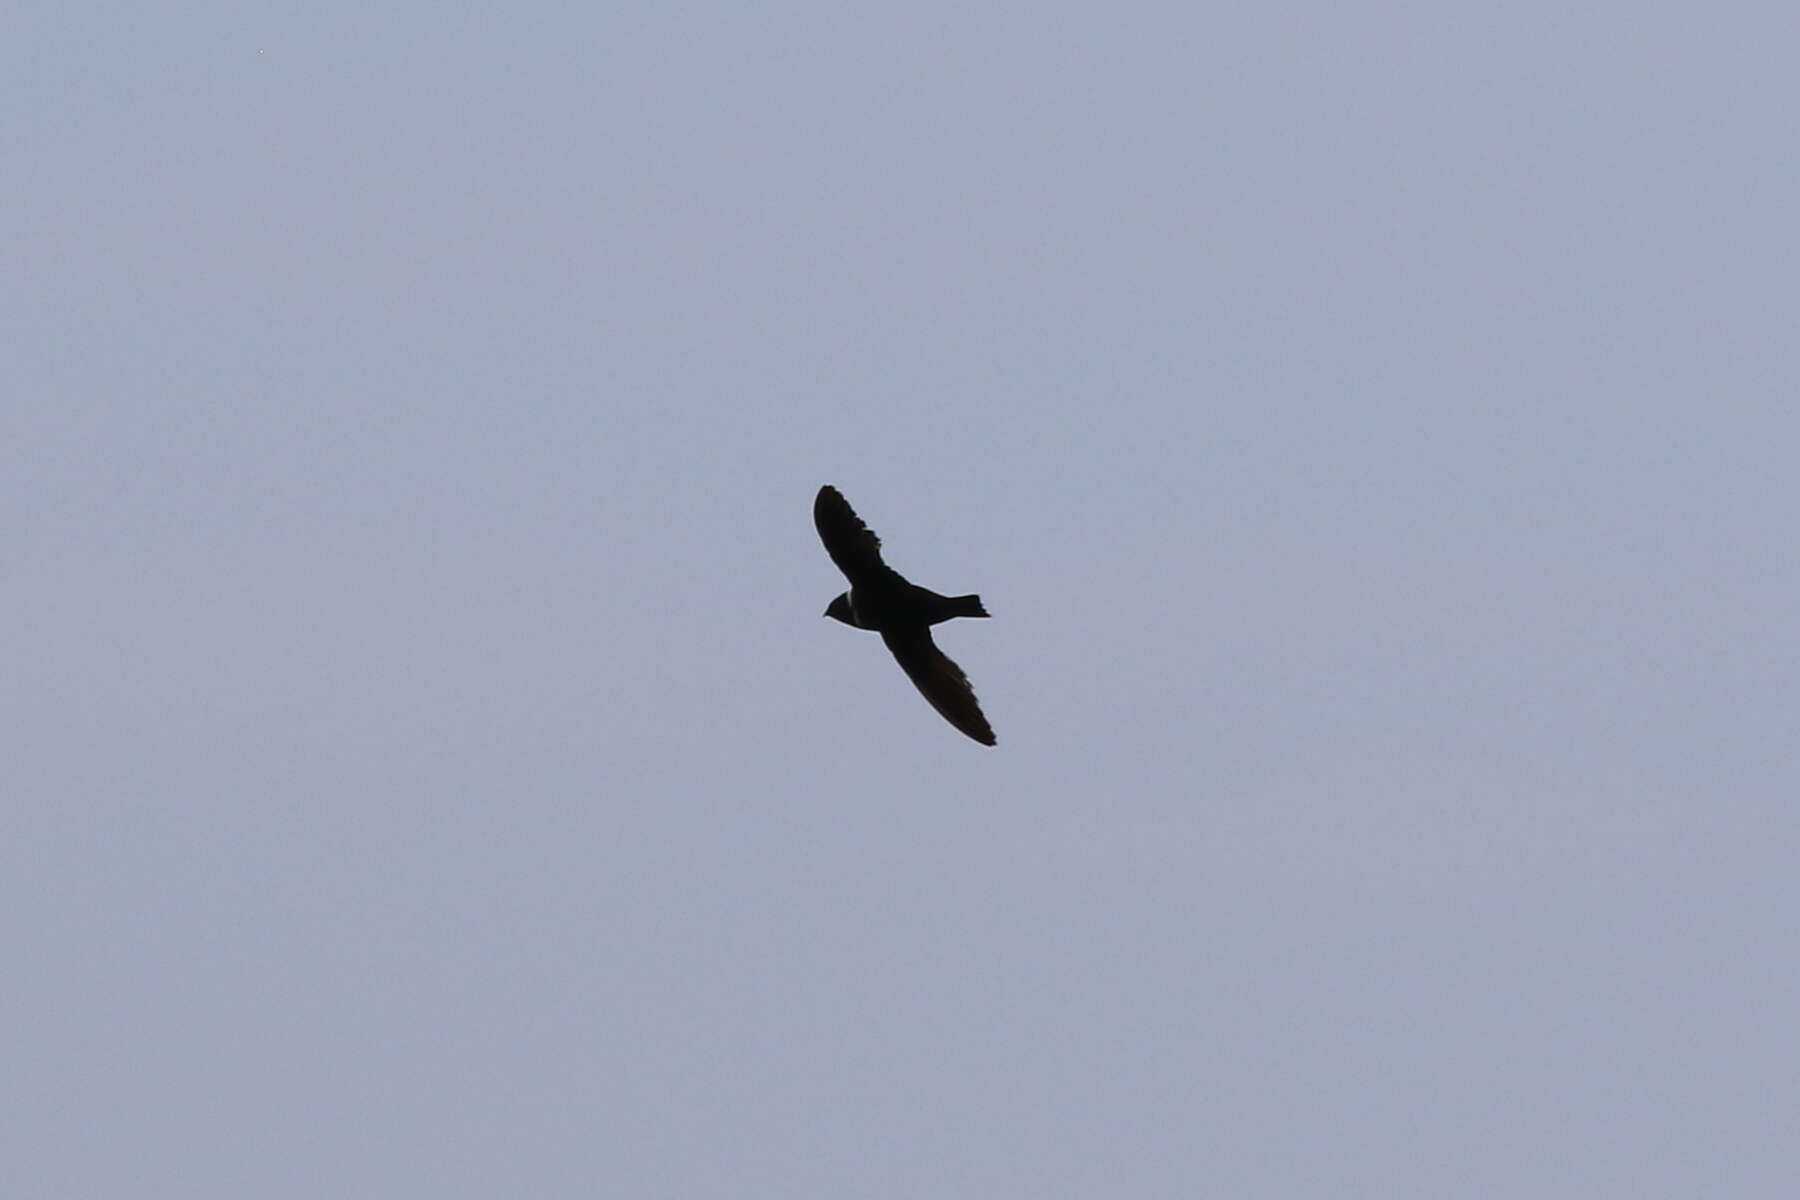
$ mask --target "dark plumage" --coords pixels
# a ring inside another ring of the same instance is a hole
[[[849,581],[851,589],[832,600],[824,615],[858,628],[880,632],[885,644],[926,700],[956,728],[981,744],[992,746],[997,741],[962,670],[936,647],[928,627],[959,616],[986,618],[988,614],[977,595],[947,597],[910,583],[882,561],[879,538],[864,524],[836,488],[826,485],[819,490],[814,505],[815,526],[830,556]]]

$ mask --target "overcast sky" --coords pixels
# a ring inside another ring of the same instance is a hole
[[[20,1197],[1170,1198],[1783,1197],[1800,1193],[1800,631],[1799,11],[1780,4],[116,4],[26,2],[0,17],[0,704],[0,1032],[5,1190]],[[994,618],[942,627],[1000,738],[987,750],[936,717],[873,637],[820,617],[843,583],[815,538],[810,502],[836,483],[917,582],[983,596]]]

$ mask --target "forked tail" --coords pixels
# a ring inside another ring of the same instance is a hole
[[[977,617],[986,618],[990,615],[986,610],[977,594],[969,594],[961,596],[949,598],[953,615],[964,617]]]

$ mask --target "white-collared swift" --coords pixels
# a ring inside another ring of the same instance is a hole
[[[997,740],[962,669],[937,648],[929,627],[956,617],[989,617],[978,595],[948,597],[910,583],[882,560],[879,540],[835,488],[827,484],[818,491],[814,506],[815,526],[828,553],[850,583],[850,589],[833,599],[823,615],[857,628],[876,631],[926,700],[959,731],[989,747]]]

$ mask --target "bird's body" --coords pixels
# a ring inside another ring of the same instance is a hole
[[[913,584],[885,564],[880,555],[880,539],[864,524],[835,487],[821,487],[814,504],[815,525],[830,556],[852,585],[848,591],[834,598],[824,614],[853,627],[877,632],[926,700],[957,729],[984,745],[995,745],[995,737],[962,670],[935,646],[929,627],[959,616],[988,617],[978,595],[948,597]]]
[[[938,624],[958,616],[989,617],[977,596],[946,597],[900,579],[903,589],[868,586],[851,589],[834,602],[825,614],[857,628],[873,631],[913,626]]]

